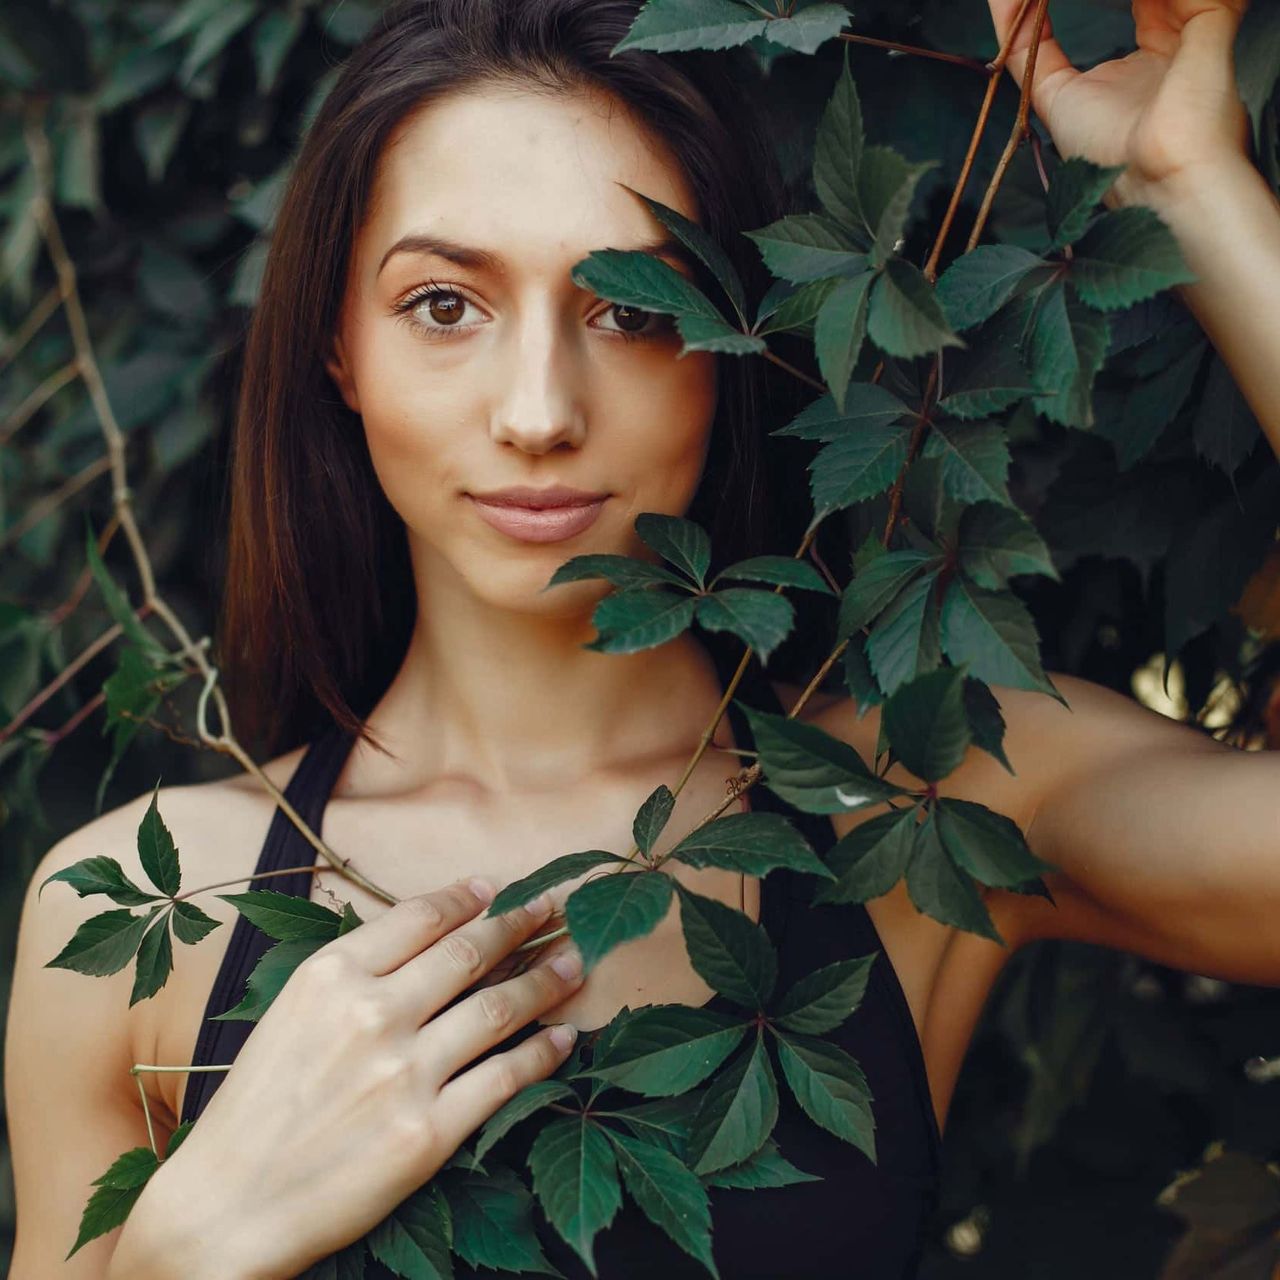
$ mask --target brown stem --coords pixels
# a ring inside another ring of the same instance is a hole
[[[313,864],[309,864],[238,877],[224,881],[202,886],[173,896],[175,902],[190,898],[197,894],[232,885],[244,883],[247,881],[258,880],[300,873],[305,871],[314,873],[329,870],[329,867]]]
[[[1022,82],[1020,101],[1015,124],[985,194],[967,245],[967,251],[972,251],[978,244],[1006,172],[1021,141],[1029,132],[1029,120],[1035,71],[1050,0],[1037,0],[1032,36],[1027,52],[1027,61]]]
[[[932,398],[940,375],[941,357],[934,360],[924,394],[920,412],[917,417],[909,443],[907,456],[891,490],[889,512],[882,541],[885,548],[889,546],[900,516],[902,499],[907,474],[922,445],[932,407]]]
[[[1015,40],[1031,4],[1031,0],[1022,1],[996,59],[990,64],[988,84],[963,164],[923,273],[931,282],[936,279],[939,262],[973,169],[980,146],[988,125],[998,88]]]
[[[0,447],[4,447],[15,434],[64,386],[76,378],[79,372],[77,362],[73,359],[50,375],[31,391],[0,426]]]
[[[828,390],[824,383],[807,375],[771,351],[767,349],[762,353],[764,358],[819,391],[824,393]]]
[[[841,32],[839,38],[848,42],[860,44],[960,66],[985,74],[988,66],[979,60],[973,58],[866,36]]]
[[[59,287],[55,285],[49,289],[28,315],[6,344],[0,354],[0,371],[8,366],[21,352],[57,308],[61,300],[61,292]]]
[[[11,721],[0,730],[0,744],[12,736],[34,713],[98,654],[124,632],[119,623],[112,625],[63,668],[53,680],[36,694],[25,706],[20,709]]]

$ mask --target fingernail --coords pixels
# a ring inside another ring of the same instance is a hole
[[[545,891],[526,904],[526,909],[531,916],[537,917],[549,913],[552,904],[552,900],[549,891]]]
[[[549,1037],[555,1046],[562,1052],[568,1051],[575,1042],[577,1035],[577,1029],[571,1024],[556,1024],[549,1033]]]
[[[468,886],[473,894],[481,903],[486,904],[492,902],[496,895],[496,886],[486,878],[476,877],[468,880]]]
[[[582,973],[582,956],[576,947],[570,946],[557,952],[548,962],[550,966],[563,980],[570,981],[575,979]]]

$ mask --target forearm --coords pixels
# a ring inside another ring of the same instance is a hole
[[[1212,169],[1188,170],[1168,181],[1158,193],[1147,192],[1147,200],[1172,230],[1197,281],[1178,290],[1231,371],[1275,452],[1280,456],[1280,305],[1276,291],[1280,276],[1280,205],[1260,173],[1242,155]]]

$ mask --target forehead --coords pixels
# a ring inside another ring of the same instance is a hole
[[[380,158],[368,216],[360,236],[359,257],[374,264],[389,245],[409,233],[433,233],[488,247],[531,268],[565,269],[592,249],[649,238],[661,227],[643,204],[619,183],[630,187],[698,221],[697,201],[673,154],[621,102],[602,92],[585,90],[549,95],[515,87],[490,85],[453,93],[414,112],[395,129]]]

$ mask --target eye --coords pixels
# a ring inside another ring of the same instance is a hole
[[[664,337],[669,335],[672,323],[671,316],[623,304],[613,304],[598,314],[598,318],[613,315],[618,324],[618,328],[606,328],[605,332],[610,332],[629,340]]]
[[[429,338],[448,338],[456,333],[467,332],[479,326],[475,323],[465,324],[461,320],[469,306],[478,311],[478,307],[456,289],[431,281],[396,303],[393,309],[413,330]]]

